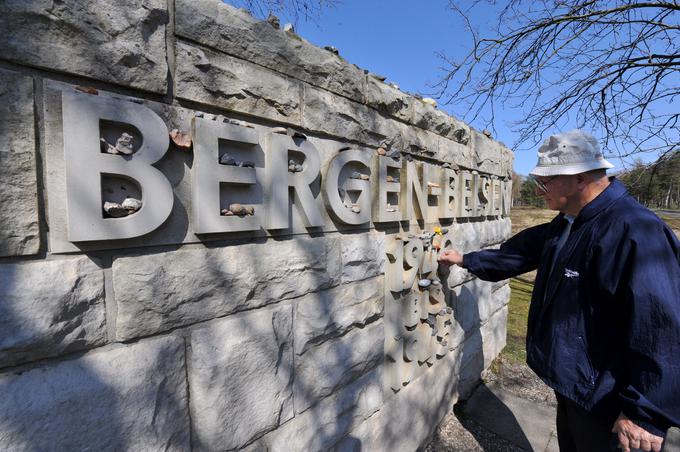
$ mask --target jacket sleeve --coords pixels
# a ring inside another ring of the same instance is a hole
[[[626,326],[625,337],[625,348],[621,365],[621,381],[616,381],[622,411],[627,417],[651,433],[662,436],[669,427],[680,425],[680,244],[672,231],[659,221],[641,219],[636,224],[625,227],[624,240],[606,249],[607,243],[601,244],[601,251],[609,256],[603,260],[610,264],[601,266],[600,281],[611,281],[611,290],[616,302],[621,301]]]
[[[468,253],[463,256],[463,267],[481,279],[488,281],[498,281],[533,270],[537,268],[543,245],[546,241],[546,236],[550,223],[546,223],[523,230],[509,239],[496,250],[485,250]]]

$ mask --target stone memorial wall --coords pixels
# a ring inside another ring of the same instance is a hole
[[[216,0],[8,0],[0,4],[0,344],[0,450],[273,450],[408,451],[421,446],[456,400],[466,395],[504,345],[509,285],[483,282],[461,269],[437,269],[436,253],[451,246],[466,251],[496,246],[510,235],[511,151],[436,108],[431,102],[411,95],[343,59],[334,48],[318,48],[272,21],[262,21]]]

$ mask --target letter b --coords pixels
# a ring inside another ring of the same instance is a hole
[[[132,238],[151,232],[162,224],[170,214],[173,204],[173,190],[167,178],[151,164],[161,159],[167,150],[169,142],[167,127],[159,116],[147,107],[130,102],[92,95],[73,93],[62,93],[63,136],[68,216],[68,239],[73,242]],[[130,216],[120,218],[104,218],[101,177],[108,174],[126,177],[134,180],[142,190],[142,208]],[[142,146],[131,156],[113,155],[100,152],[100,120],[132,125],[142,134]]]

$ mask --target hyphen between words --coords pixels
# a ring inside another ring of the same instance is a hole
[[[196,234],[285,229],[289,227],[289,207],[291,197],[307,228],[319,228],[325,225],[319,195],[333,220],[348,225],[422,220],[428,223],[458,218],[507,215],[511,198],[511,181],[475,171],[449,168],[433,164],[380,155],[367,149],[346,149],[338,152],[322,163],[317,149],[306,137],[277,133],[275,128],[261,134],[252,128],[195,117],[193,123],[193,148],[191,218],[192,229]],[[141,236],[158,228],[169,216],[174,203],[173,189],[167,177],[153,165],[162,158],[169,148],[169,133],[165,122],[148,107],[128,101],[84,94],[63,92],[62,97],[63,141],[68,213],[68,239],[72,242],[123,239]],[[141,208],[130,215],[120,218],[107,218],[103,213],[102,177],[112,176],[133,181],[141,190]],[[101,127],[103,123],[116,124],[132,131],[140,145],[131,155],[112,155],[101,148]],[[245,157],[263,155],[262,163],[248,162],[231,158],[231,152]],[[229,202],[240,205],[237,213],[228,210],[223,187],[227,187]]]

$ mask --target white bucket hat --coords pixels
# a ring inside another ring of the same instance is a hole
[[[615,167],[604,159],[596,139],[588,133],[577,129],[560,134],[552,135],[546,139],[538,151],[538,161],[536,166],[529,174],[539,176],[572,175],[599,169],[607,169]]]

